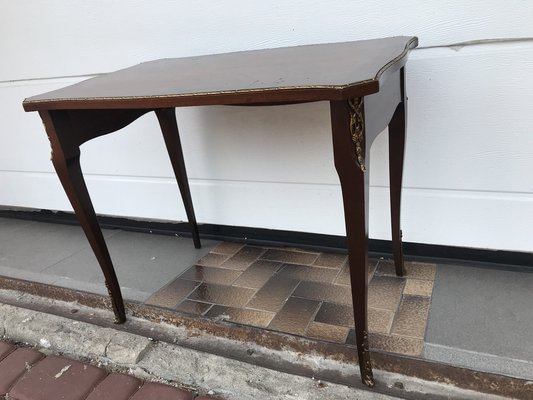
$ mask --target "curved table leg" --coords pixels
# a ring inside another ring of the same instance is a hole
[[[401,193],[405,146],[406,118],[406,101],[404,93],[404,70],[402,69],[400,73],[401,95],[402,100],[398,105],[389,124],[389,166],[390,188],[391,224],[393,251],[396,274],[399,276],[405,276],[405,271],[402,244],[402,234],[400,224]]]
[[[189,186],[187,176],[179,134],[174,107],[167,109],[160,109],[154,110],[158,119],[177,182],[179,187],[191,230],[193,241],[195,248],[201,248],[201,244]]]
[[[370,387],[374,386],[374,382],[368,345],[367,310],[368,275],[367,256],[368,228],[368,203],[369,187],[368,172],[365,172],[365,166],[368,166],[368,153],[364,141],[364,108],[362,99],[353,99],[356,101],[334,101],[330,102],[335,167],[339,175],[343,198],[345,219],[353,306],[355,321],[356,342],[361,376],[363,383]]]
[[[78,145],[68,145],[69,141],[64,139],[69,133],[69,123],[66,114],[58,112],[54,114],[54,118],[47,112],[41,112],[40,114],[51,143],[52,151],[51,159],[58,176],[93,251],[99,263],[105,278],[105,283],[109,293],[116,323],[124,323],[126,319],[124,305],[120,288],[113,265],[92,204],[82,173],[79,160],[80,154]]]

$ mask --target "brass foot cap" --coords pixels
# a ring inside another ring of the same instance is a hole
[[[115,318],[114,323],[117,324],[124,324],[126,321],[126,317],[124,316],[115,316]]]
[[[363,378],[363,383],[367,386],[371,388],[373,388],[375,386],[375,382],[372,376],[367,376]]]

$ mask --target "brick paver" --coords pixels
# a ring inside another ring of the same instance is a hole
[[[80,362],[57,356],[46,356],[37,350],[29,348],[19,348],[9,343],[0,341],[0,399],[19,400],[194,400],[194,394],[174,387],[156,383],[146,383],[129,375],[114,373],[109,374],[104,370],[89,364]],[[202,396],[195,400],[220,400],[222,399]]]
[[[44,355],[36,350],[24,348],[18,348],[5,357],[0,363],[0,396],[5,396],[16,382],[27,373],[29,368],[44,357]]]
[[[113,373],[107,376],[89,395],[86,400],[127,400],[144,384],[140,380],[134,377],[122,374]]]
[[[18,400],[49,400],[53,399],[70,400],[84,400],[93,389],[99,383],[104,380],[107,374],[104,370],[93,366],[64,358],[55,356],[48,356],[34,366],[20,379],[16,383],[9,393],[10,395]]]
[[[130,400],[192,400],[193,398],[192,394],[188,392],[171,387],[160,384],[154,383],[147,383],[140,388]]]
[[[0,342],[0,361],[5,358],[8,354],[15,350],[17,348],[13,345],[5,342]]]
[[[214,398],[216,397],[211,397],[199,396],[201,397],[196,397],[195,400],[224,400],[218,397]]]

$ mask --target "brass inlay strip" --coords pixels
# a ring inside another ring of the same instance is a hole
[[[413,37],[406,45],[402,53],[390,61],[386,64],[379,70],[374,78],[374,80],[379,80],[380,77],[384,72],[386,70],[392,65],[403,58],[407,53],[410,50],[415,47],[418,43],[418,39],[417,37]]]
[[[373,82],[378,81],[383,72],[395,63],[403,58],[411,48],[412,44],[416,42],[418,38],[412,38],[406,45],[403,51],[396,57],[383,66],[377,73],[374,78],[341,85],[309,85],[295,86],[273,87],[246,89],[226,90],[206,92],[200,92],[160,95],[134,96],[102,97],[57,98],[32,100],[24,100],[23,104],[66,102],[82,102],[89,101],[122,100],[153,99],[175,98],[218,95],[265,92],[274,91],[298,90],[325,89],[341,90]]]
[[[264,88],[245,89],[225,90],[209,92],[199,92],[159,95],[133,96],[105,97],[88,97],[66,98],[58,98],[31,100],[25,100],[24,103],[29,104],[47,102],[67,102],[90,101],[115,100],[155,99],[206,96],[232,94],[251,93],[271,91],[301,90],[318,89],[327,89],[342,90],[355,84],[348,84],[346,85],[321,85],[299,86],[270,87]],[[357,85],[374,82],[374,78],[357,82]]]

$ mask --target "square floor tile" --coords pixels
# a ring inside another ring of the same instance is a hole
[[[175,279],[175,280],[154,293],[146,302],[148,304],[168,308],[173,308],[195,290],[200,284],[200,282],[180,279]]]
[[[348,256],[344,254],[321,253],[317,259],[315,260],[313,265],[323,267],[339,269],[347,263]]]
[[[235,286],[253,288],[258,289],[262,287],[273,275],[281,266],[283,264],[279,262],[275,262],[264,260],[257,260],[246,269],[238,278],[233,284]]]
[[[277,312],[285,303],[300,281],[293,279],[289,279],[276,274],[257,292],[247,305],[247,308],[257,309],[266,311]]]
[[[402,295],[405,282],[405,279],[396,277],[382,276],[374,276],[369,285],[368,290],[368,306],[376,308],[394,311],[398,308]]]
[[[286,263],[297,264],[310,265],[317,260],[319,254],[315,253],[299,251],[294,251],[282,249],[268,249],[260,258],[273,261],[277,261]]]
[[[338,272],[336,269],[328,268],[316,267],[304,265],[292,264],[285,264],[277,274],[289,279],[295,279],[305,281],[311,281],[327,283],[332,283],[336,276]]]
[[[423,339],[425,334],[426,323],[429,311],[430,301],[429,297],[415,296],[404,296],[397,311],[391,333],[400,335],[419,338]]]
[[[281,310],[276,315],[268,327],[268,328],[279,331],[299,335],[304,335],[308,326],[312,320],[319,306],[320,302],[311,300],[290,297]]]
[[[341,269],[338,275],[335,279],[334,283],[341,285],[351,285],[349,267],[350,266],[346,263]],[[369,260],[368,265],[368,282],[372,279],[376,268],[377,262],[376,260]]]
[[[350,286],[339,285],[335,285],[327,283],[302,281],[294,291],[293,296],[322,301],[326,301],[332,303],[336,303],[350,305],[352,304],[352,295]]]
[[[254,289],[236,287],[212,284],[202,283],[187,299],[204,302],[235,307],[242,307],[249,302],[249,301],[256,292]]]
[[[231,285],[239,276],[243,272],[236,270],[225,269],[223,268],[209,267],[196,265],[190,268],[181,275],[180,274],[180,279],[185,279],[203,282],[220,284],[225,285]]]
[[[239,270],[245,270],[265,252],[265,249],[263,248],[251,246],[245,246],[232,256],[220,265],[224,268]]]
[[[213,304],[194,301],[186,299],[176,306],[176,310],[190,314],[197,315],[202,315],[211,308]]]
[[[393,320],[395,315],[392,311],[373,308],[369,307],[368,310],[368,328],[369,332],[374,333],[381,333],[386,334],[390,333]]]
[[[244,247],[244,244],[240,243],[226,242],[222,242],[213,249],[212,252],[227,255],[233,255],[238,252],[238,251]]]
[[[418,279],[434,280],[436,272],[436,264],[429,263],[411,262],[406,262],[404,263],[406,271],[405,278]],[[378,265],[376,273],[382,275],[392,276],[396,276],[394,262],[390,260],[381,260]]]
[[[206,314],[206,316],[222,320],[229,321],[241,324],[259,327],[266,327],[272,320],[275,314],[271,312],[247,309],[237,308],[222,306],[213,306]]]
[[[317,322],[311,322],[308,328],[306,336],[310,338],[326,341],[337,343],[344,343],[346,339],[348,334],[349,328],[345,327],[338,326],[325,324]]]
[[[354,317],[353,310],[352,306],[336,304],[324,302],[316,315],[314,320],[321,323],[326,324],[339,326],[352,327],[354,326]]]
[[[407,278],[404,290],[404,295],[411,295],[420,296],[431,297],[434,285],[434,281],[430,280],[412,279]]]
[[[215,267],[219,266],[227,260],[230,256],[225,254],[221,254],[210,252],[199,260],[197,262],[198,265],[206,266]]]

